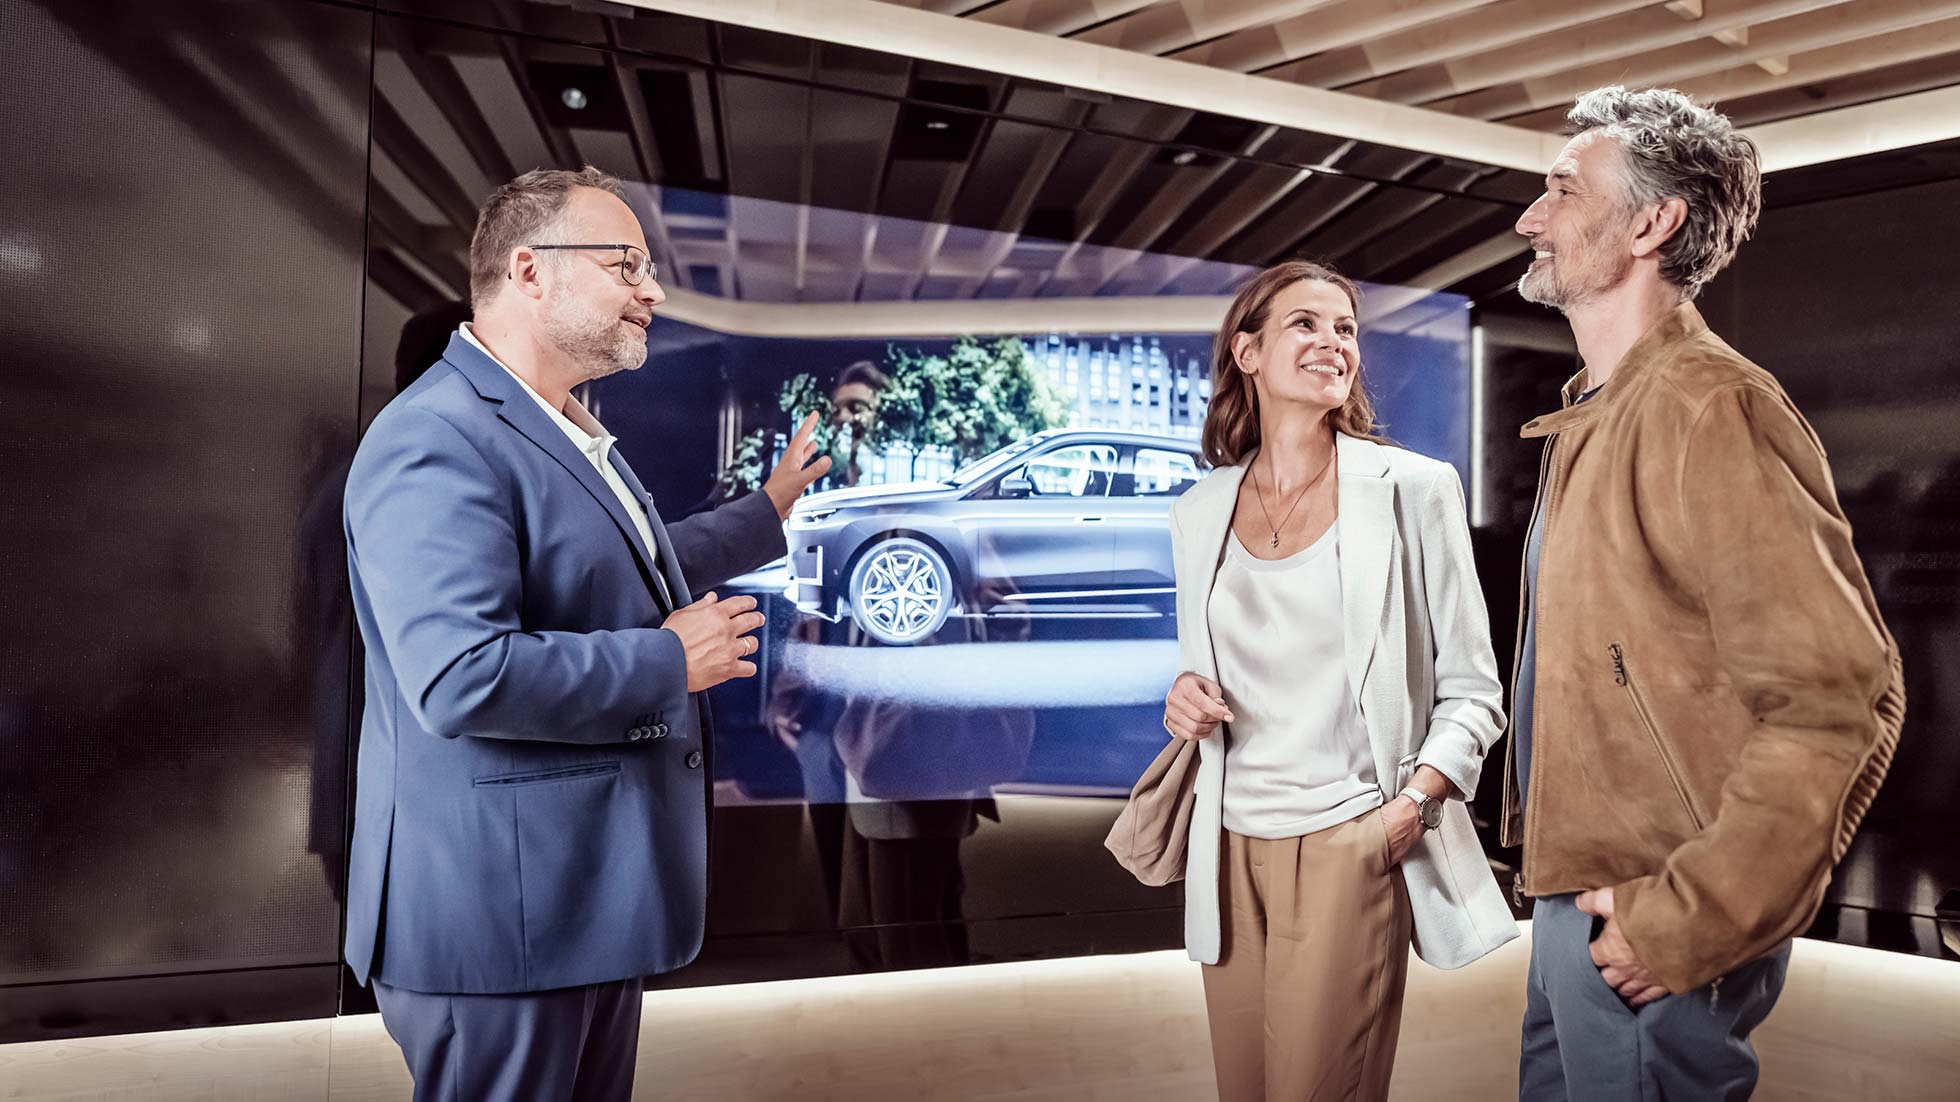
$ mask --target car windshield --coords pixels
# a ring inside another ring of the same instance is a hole
[[[958,487],[963,487],[986,476],[1012,458],[1031,449],[1043,439],[1042,434],[1017,441],[962,467],[946,480],[948,484]]]

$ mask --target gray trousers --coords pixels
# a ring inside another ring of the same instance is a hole
[[[1519,1095],[1521,1102],[1726,1102],[1750,1098],[1758,1079],[1759,1064],[1748,1037],[1770,1012],[1783,986],[1790,952],[1790,942],[1693,992],[1666,996],[1637,1010],[1628,1008],[1600,975],[1589,954],[1596,920],[1578,909],[1571,894],[1536,899],[1532,925],[1533,940],[1521,1050]]]
[[[642,982],[636,979],[552,991],[498,995],[450,995],[415,992],[372,982],[384,1024],[402,1050],[414,1082],[414,1102],[630,1102],[639,1034]]]

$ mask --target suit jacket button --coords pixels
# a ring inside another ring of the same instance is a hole
[[[697,769],[701,767],[703,760],[703,754],[698,750],[689,752],[685,759],[686,767],[690,769]]]
[[[655,723],[649,730],[650,737],[657,739],[666,738],[670,732],[667,724],[663,723]]]
[[[628,730],[627,735],[628,739],[636,741],[645,738],[647,733],[645,728],[641,727],[634,727]]]

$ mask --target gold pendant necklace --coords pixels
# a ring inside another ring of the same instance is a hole
[[[1272,532],[1270,546],[1276,549],[1280,544],[1280,532],[1298,507],[1307,492],[1311,490],[1326,473],[1335,458],[1335,450],[1331,448],[1329,456],[1320,469],[1305,485],[1297,495],[1292,505],[1277,525],[1273,524],[1270,512],[1266,505],[1264,492],[1260,485],[1256,470],[1252,471],[1256,498]]]

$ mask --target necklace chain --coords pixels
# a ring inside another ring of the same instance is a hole
[[[1256,470],[1253,473],[1255,495],[1272,532],[1270,546],[1277,548],[1280,543],[1280,533],[1306,495],[1326,473],[1335,458],[1335,450],[1330,447],[1330,454],[1319,470],[1296,495],[1292,505],[1287,511],[1278,524],[1274,524],[1266,504],[1264,491],[1260,486]]]

